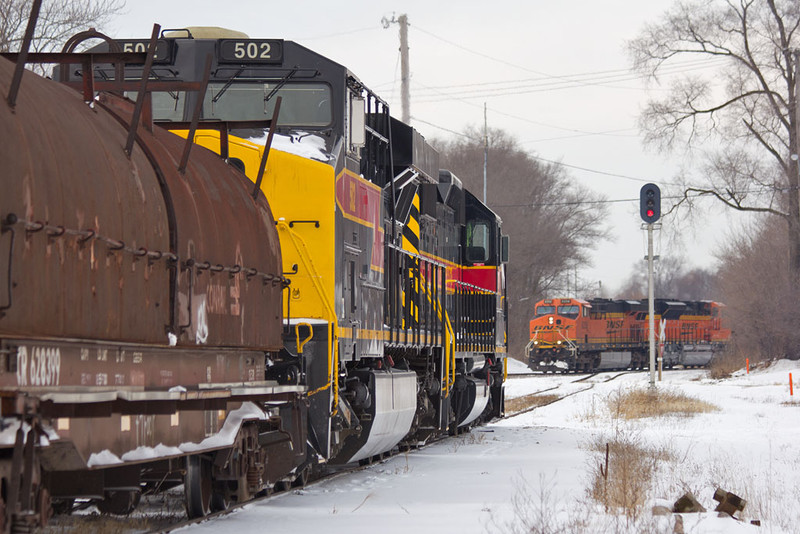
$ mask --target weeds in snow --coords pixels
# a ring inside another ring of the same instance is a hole
[[[514,482],[516,490],[512,498],[512,505],[514,512],[514,520],[507,524],[499,525],[493,517],[487,530],[491,532],[514,534],[579,534],[587,531],[588,524],[585,517],[575,511],[572,507],[568,508],[562,496],[556,494],[556,476],[549,480],[544,474],[539,474],[539,482],[536,487],[532,487],[521,473]]]
[[[626,420],[676,415],[687,417],[699,413],[718,411],[718,407],[704,401],[690,397],[680,392],[667,390],[662,388],[634,388],[626,390],[619,389],[611,393],[605,402],[614,420]]]
[[[662,463],[674,461],[675,455],[667,448],[658,448],[649,446],[638,436],[630,432],[618,432],[616,436],[610,439],[600,436],[590,445],[594,454],[590,466],[591,481],[587,493],[594,500],[603,506],[607,512],[621,513],[630,523],[636,523],[646,510],[646,504],[649,500],[654,477]]]
[[[505,400],[505,405],[506,413],[509,415],[549,404],[559,399],[559,395],[551,395],[531,394],[520,397]]]

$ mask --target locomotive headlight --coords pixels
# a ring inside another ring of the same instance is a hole
[[[557,343],[559,345],[563,342],[560,340],[558,340]]]
[[[554,319],[552,316],[548,318],[548,323],[552,325],[554,321]]]
[[[538,345],[539,343],[538,341],[534,341],[533,344],[534,345]]]

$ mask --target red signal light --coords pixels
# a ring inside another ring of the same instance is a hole
[[[650,218],[654,216],[654,210],[652,209],[648,209],[647,212],[647,217]]]

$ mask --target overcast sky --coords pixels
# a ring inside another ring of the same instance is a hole
[[[645,268],[646,243],[638,213],[639,188],[649,180],[665,187],[682,167],[692,164],[685,154],[665,156],[643,146],[636,119],[647,98],[664,93],[665,85],[646,85],[631,72],[624,45],[649,22],[656,22],[673,0],[622,0],[557,2],[537,0],[388,1],[382,0],[334,2],[309,1],[279,2],[240,0],[223,4],[204,0],[128,1],[127,13],[114,20],[106,30],[116,37],[149,37],[154,22],[165,28],[214,25],[243,31],[251,37],[293,39],[349,67],[363,82],[389,102],[396,117],[400,116],[400,80],[398,24],[383,28],[381,21],[405,13],[409,21],[412,123],[426,138],[451,136],[469,126],[483,127],[483,103],[487,103],[489,127],[507,130],[534,156],[567,164],[570,177],[605,194],[611,202],[609,223],[615,240],[604,243],[593,255],[595,267],[584,271],[582,277],[615,289],[634,267]],[[712,254],[724,232],[708,216],[695,232],[684,223],[686,253],[694,266],[713,266]],[[668,229],[675,229],[675,222],[667,219],[657,252],[664,256],[681,252],[668,246]],[[699,72],[709,66],[696,62],[678,64],[675,72]]]

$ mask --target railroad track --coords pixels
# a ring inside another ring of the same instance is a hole
[[[562,395],[556,395],[552,398],[538,404],[510,414],[506,413],[505,418],[507,419],[528,413],[536,409],[553,404],[571,396],[587,391],[593,388],[595,384],[591,383],[588,387],[565,393]],[[525,397],[535,397],[553,391],[560,389],[564,383],[538,391],[524,396]],[[567,384],[577,384],[588,380],[601,374],[599,372],[586,375],[566,383]],[[622,371],[605,378],[601,383],[606,383],[612,381],[621,376],[637,372],[635,371]]]

